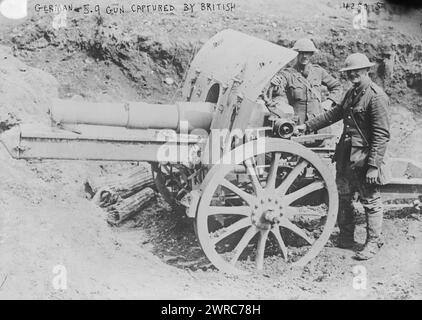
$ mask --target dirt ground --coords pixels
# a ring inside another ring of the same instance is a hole
[[[317,257],[302,269],[287,268],[281,272],[254,273],[248,276],[230,276],[215,270],[205,257],[195,236],[191,221],[178,219],[161,198],[120,227],[110,227],[106,222],[106,213],[86,198],[83,187],[87,177],[106,175],[138,164],[134,163],[108,163],[77,161],[13,161],[1,144],[0,152],[0,298],[57,299],[379,299],[422,299],[422,216],[411,209],[386,211],[384,223],[386,242],[379,255],[367,262],[358,262],[352,259],[352,252],[327,245]],[[153,102],[175,101],[184,75],[194,54],[209,37],[226,28],[231,28],[289,47],[297,37],[310,36],[321,50],[314,59],[347,84],[337,71],[345,57],[353,51],[364,51],[377,66],[371,77],[384,88],[391,98],[392,136],[389,154],[421,161],[422,87],[422,44],[420,33],[421,10],[406,11],[399,8],[389,7],[369,16],[368,30],[353,30],[351,11],[341,7],[343,1],[258,0],[254,1],[234,1],[236,8],[233,12],[205,12],[137,15],[133,14],[96,16],[73,12],[68,14],[67,27],[56,30],[52,26],[53,14],[34,13],[35,1],[30,1],[29,17],[21,21],[13,21],[0,17],[0,133],[22,122],[47,122],[46,110],[52,98],[77,95],[92,101],[142,100]],[[55,289],[55,278],[63,266],[67,274],[67,290]],[[367,280],[366,289],[356,290],[352,286],[361,270],[366,270]],[[389,51],[395,55],[392,74],[383,71],[385,56]],[[362,217],[358,226],[358,239],[363,243],[365,231]],[[97,0],[102,8],[113,2]],[[164,81],[167,76],[175,80],[172,85]],[[330,240],[336,240],[337,228]],[[180,6],[183,1],[170,1]],[[37,1],[46,5],[53,2]]]

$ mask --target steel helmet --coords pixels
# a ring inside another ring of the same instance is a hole
[[[293,50],[300,52],[317,52],[318,50],[310,39],[306,38],[303,38],[296,41],[293,47]]]
[[[353,53],[348,56],[345,61],[345,67],[339,70],[341,72],[347,71],[349,70],[353,70],[365,68],[369,68],[375,65],[375,64],[370,62],[366,55],[359,53]]]

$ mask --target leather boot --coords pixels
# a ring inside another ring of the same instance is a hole
[[[355,256],[353,257],[357,260],[367,260],[373,258],[380,250],[380,249],[383,245],[383,243],[380,238],[372,238],[366,242],[365,246],[362,251],[356,252]]]
[[[373,258],[379,251],[383,244],[381,234],[383,218],[383,211],[382,204],[378,187],[368,186],[366,188],[365,196],[363,200],[363,205],[365,209],[366,219],[367,227],[366,225],[367,234],[367,238],[365,246],[362,251],[356,253],[355,259],[360,260],[367,260]]]

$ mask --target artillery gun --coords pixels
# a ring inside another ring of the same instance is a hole
[[[319,146],[313,142],[333,138],[332,135],[293,136],[294,118],[292,108],[287,106],[276,116],[269,107],[272,98],[266,94],[270,88],[270,80],[277,72],[297,56],[295,51],[231,30],[224,30],[211,38],[200,50],[191,63],[182,90],[183,102],[168,104],[150,104],[142,102],[93,103],[70,100],[56,100],[50,109],[51,127],[23,124],[4,133],[0,139],[15,159],[57,159],[129,161],[146,161],[152,164],[157,188],[171,205],[185,205],[188,217],[193,218],[197,236],[204,253],[218,269],[228,273],[243,274],[255,269],[262,270],[274,264],[304,266],[321,251],[329,239],[335,225],[338,207],[338,195],[331,163],[332,148]],[[403,159],[397,159],[389,164],[392,174],[385,192],[401,192],[409,198],[421,197],[422,171],[420,165]]]

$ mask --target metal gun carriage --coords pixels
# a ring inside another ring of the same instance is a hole
[[[304,266],[324,248],[335,226],[338,207],[338,197],[331,159],[334,149],[314,142],[334,138],[330,135],[317,134],[296,137],[292,135],[294,126],[292,109],[287,106],[281,115],[275,115],[268,106],[272,99],[266,95],[274,74],[295,58],[295,51],[231,30],[224,30],[213,37],[203,46],[192,61],[182,88],[183,102],[168,104],[150,104],[142,102],[94,103],[71,100],[56,100],[50,109],[51,127],[23,124],[3,133],[1,140],[15,159],[51,159],[133,161],[146,161],[151,163],[157,188],[169,204],[185,206],[188,217],[194,219],[195,231],[201,246],[209,260],[219,269],[225,272],[237,274],[247,273],[254,268],[262,270],[274,262]],[[383,192],[389,197],[400,193],[404,198],[419,199],[422,192],[422,168],[420,164],[403,159],[392,159],[389,163],[390,179]]]

